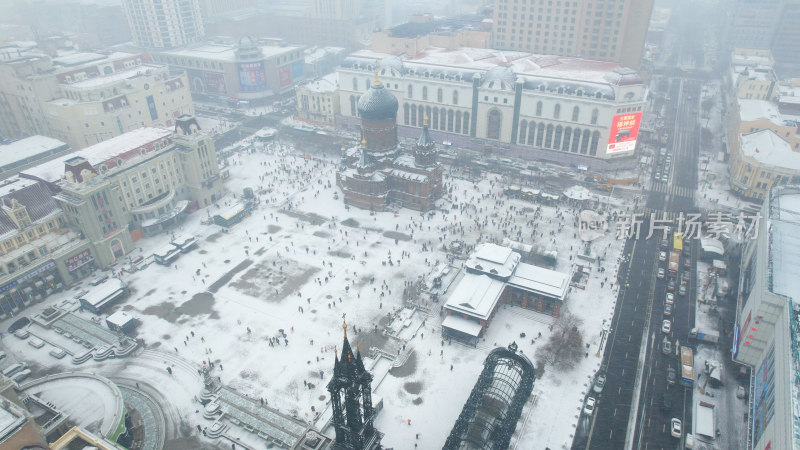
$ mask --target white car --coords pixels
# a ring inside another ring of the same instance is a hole
[[[592,415],[594,411],[596,402],[596,399],[592,397],[588,397],[585,403],[584,409],[583,410],[584,414],[588,415]]]
[[[603,375],[599,375],[596,379],[594,384],[593,387],[594,392],[599,393],[601,393],[604,387],[606,381],[606,377]]]
[[[41,348],[44,346],[44,342],[40,339],[35,337],[31,338],[28,342],[29,345],[35,348]]]
[[[672,418],[671,421],[671,428],[670,426],[672,438],[673,437],[678,438],[681,438],[682,434],[682,423],[680,419],[676,418]]]
[[[658,268],[657,275],[658,278],[661,279],[665,278],[665,269],[663,268]]]
[[[674,301],[674,294],[672,293],[667,293],[666,296],[665,303],[668,305],[673,305]]]
[[[14,334],[15,336],[20,339],[27,339],[27,338],[30,334],[27,330],[23,329],[19,329],[14,332]]]
[[[659,254],[659,261],[666,261],[667,256],[666,253],[667,252],[661,251]]]
[[[663,320],[662,325],[661,331],[664,333],[669,334],[671,330],[671,321],[669,320]]]

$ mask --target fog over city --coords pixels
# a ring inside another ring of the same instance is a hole
[[[800,449],[800,303],[800,121],[800,0],[409,0],[0,0],[0,450],[41,449],[161,450],[268,449],[313,450]]]

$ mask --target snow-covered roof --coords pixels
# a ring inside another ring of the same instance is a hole
[[[506,68],[515,76],[594,83],[605,85],[641,84],[642,80],[636,72],[622,66],[618,63],[552,55],[541,55],[524,52],[477,48],[462,47],[455,49],[449,49],[437,47],[429,47],[412,57],[402,56],[404,70],[415,70],[420,73],[424,73],[426,69],[430,69],[456,73],[464,71],[473,73],[478,72],[498,71],[497,67]],[[368,50],[359,50],[347,58],[354,62],[373,64],[377,60],[397,56]]]
[[[109,299],[115,297],[128,286],[123,281],[118,278],[112,277],[92,289],[87,293],[79,298],[92,306],[97,307],[103,304]]]
[[[770,121],[777,125],[783,126],[787,126],[786,119],[781,114],[776,103],[764,100],[739,99],[740,115],[740,121],[753,121],[761,119],[765,119]]]
[[[193,244],[193,243],[197,242],[197,238],[193,235],[189,234],[182,234],[176,236],[171,242],[172,245],[176,245],[180,247]]]
[[[143,64],[132,69],[115,72],[110,74],[86,79],[68,84],[70,88],[90,89],[110,85],[125,80],[142,76],[149,70],[160,70],[165,68],[167,66],[148,64]]]
[[[326,93],[335,92],[338,88],[338,76],[335,72],[309,82],[303,86],[311,92],[320,93]]]
[[[481,275],[462,272],[455,288],[450,295],[445,305],[447,309],[483,320],[488,319],[494,309],[505,286],[505,282],[491,278],[486,275]]]
[[[740,150],[742,154],[764,165],[787,169],[794,171],[800,170],[800,153],[794,152],[790,144],[770,129],[766,129],[740,136]]]
[[[38,155],[56,150],[66,146],[67,144],[57,139],[52,138],[45,136],[37,135],[21,139],[6,145],[0,145],[0,168],[11,165],[23,160],[34,159]]]
[[[482,327],[479,322],[469,320],[457,315],[449,315],[442,321],[442,327],[456,330],[469,335],[477,337],[482,329]]]
[[[724,255],[724,247],[721,242],[721,241],[715,238],[709,237],[701,237],[700,241],[701,247],[704,252],[711,252],[716,253],[720,255]]]
[[[64,164],[68,160],[75,157],[83,157],[94,167],[106,161],[113,160],[121,155],[159,140],[172,135],[173,131],[163,128],[143,127],[128,132],[70,154],[55,159],[23,171],[20,173],[50,182],[55,182],[61,179],[65,170]]]
[[[800,192],[795,188],[793,192],[780,189],[773,191],[769,214],[770,227],[768,228],[770,235],[770,257],[772,281],[772,292],[795,300],[800,299],[800,279],[797,275],[797,269],[800,265]]]
[[[545,296],[558,299],[562,301],[565,300],[569,284],[569,275],[565,273],[559,272],[528,264],[520,263],[517,267],[514,273],[508,281],[511,286]]]
[[[715,437],[714,414],[714,405],[703,401],[698,401],[696,412],[694,431],[697,434],[713,438]]]
[[[313,47],[315,48],[306,49],[304,53],[305,64],[313,64],[322,59],[330,55],[343,53],[347,49],[340,47]]]
[[[153,255],[166,259],[171,255],[176,254],[180,252],[179,248],[172,244],[168,244],[163,246],[158,250],[154,252],[153,251]]]
[[[107,322],[114,325],[118,327],[124,327],[128,323],[134,320],[134,318],[126,312],[120,310],[108,316],[106,319]]]
[[[0,408],[0,441],[4,441],[21,427],[27,420],[22,408],[12,402],[6,402]]]
[[[183,49],[178,49],[161,52],[163,55],[194,58],[219,61],[228,62],[233,62],[237,61],[236,53],[237,49],[237,45],[229,45],[213,43],[202,43]],[[267,58],[292,52],[301,48],[297,46],[268,46],[257,46],[261,49],[261,53],[265,59]]]
[[[521,258],[520,254],[512,251],[512,249],[491,243],[485,243],[478,246],[464,265],[470,270],[505,279],[512,275]]]
[[[391,176],[421,183],[425,183],[428,181],[428,177],[426,175],[395,169],[390,171]]]

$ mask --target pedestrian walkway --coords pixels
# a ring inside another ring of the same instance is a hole
[[[670,185],[666,183],[660,182],[653,182],[650,189],[650,192],[656,192],[663,193],[679,197],[694,199],[695,193],[693,189],[682,186]]]

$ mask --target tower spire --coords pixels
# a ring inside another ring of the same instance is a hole
[[[375,62],[375,78],[374,85],[377,86],[381,84],[381,82],[379,78],[379,62],[377,59]]]
[[[347,326],[345,318],[346,314],[347,313],[344,313],[342,314],[343,322],[342,326],[344,334],[344,338],[347,339]]]

